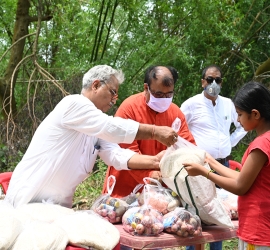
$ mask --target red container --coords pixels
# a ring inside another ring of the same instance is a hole
[[[242,167],[242,165],[240,163],[233,160],[229,160],[229,167],[234,170],[238,170],[241,171]]]
[[[3,189],[4,194],[6,194],[8,187],[10,179],[12,175],[12,172],[3,172],[5,173],[0,173],[0,183]]]

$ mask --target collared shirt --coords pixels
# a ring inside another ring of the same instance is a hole
[[[27,150],[21,161],[14,170],[5,199],[15,207],[31,202],[40,202],[43,200],[49,200],[67,207],[71,207],[74,193],[77,185],[83,181],[92,170],[98,154],[106,164],[113,165],[115,168],[128,170],[127,161],[134,155],[134,151],[121,149],[117,143],[121,142],[130,143],[134,140],[140,123],[131,120],[111,117],[105,114],[101,111],[87,98],[82,95],[70,95],[62,99],[52,112],[47,116],[37,129]]]
[[[185,101],[181,106],[181,110],[185,115],[188,126],[195,140],[198,147],[205,150],[216,159],[219,158],[224,158],[231,154],[231,148],[235,146],[247,133],[237,121],[237,114],[234,105],[230,99],[220,96],[216,100],[216,105],[214,106],[211,99],[210,100],[204,96],[204,91],[202,93],[194,96]],[[235,126],[234,132],[230,134],[230,129],[233,122]]]

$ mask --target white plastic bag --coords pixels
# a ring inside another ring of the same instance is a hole
[[[97,213],[101,216],[105,218],[110,222],[114,224],[119,223],[121,222],[123,214],[125,213],[129,205],[124,200],[117,198],[111,197],[112,192],[116,182],[115,176],[111,175],[110,175],[107,180],[107,188],[108,192],[109,193],[100,195],[94,202],[92,206],[91,205],[91,210],[92,210]],[[111,186],[109,185],[111,180],[113,181],[112,185]]]
[[[173,210],[177,207],[181,205],[179,197],[170,189],[163,187],[159,181],[155,179],[148,177],[146,177],[143,179],[147,188],[145,188],[138,198],[138,202],[141,207],[144,203],[144,197],[147,196],[148,204],[149,205],[164,215],[165,214]],[[150,184],[147,182],[154,183],[156,185]],[[145,195],[145,190],[147,190],[146,194]],[[172,194],[174,193],[175,195]]]

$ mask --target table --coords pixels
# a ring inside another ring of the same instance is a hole
[[[157,236],[134,236],[128,233],[123,229],[122,224],[115,225],[118,230],[119,230],[120,234],[120,243],[123,245],[128,246],[135,249],[144,249],[167,248],[171,248],[180,246],[195,245],[196,249],[204,249],[204,244],[207,243],[217,241],[226,240],[237,237],[236,233],[238,226],[238,221],[233,221],[235,228],[233,229],[214,225],[212,226],[203,226],[202,236],[190,237],[185,238],[163,232]]]

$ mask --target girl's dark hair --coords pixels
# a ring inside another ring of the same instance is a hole
[[[250,81],[242,86],[236,93],[234,98],[233,99],[234,106],[250,114],[253,108],[259,111],[262,118],[263,117],[266,121],[270,121],[270,91],[262,84],[254,81]]]

